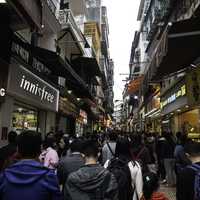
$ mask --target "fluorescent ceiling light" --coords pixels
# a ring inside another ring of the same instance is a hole
[[[0,3],[7,3],[6,0],[0,0]]]

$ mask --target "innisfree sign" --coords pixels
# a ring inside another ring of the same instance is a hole
[[[58,111],[58,109],[59,91],[51,85],[25,68],[21,65],[15,62],[13,62],[10,66],[8,80],[7,93],[11,94],[18,97],[23,100],[30,104],[30,103],[38,107],[42,107],[42,108],[54,111]]]

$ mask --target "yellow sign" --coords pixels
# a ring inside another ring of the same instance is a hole
[[[181,88],[176,92],[169,97],[165,99],[162,101],[161,102],[161,109],[168,105],[169,104],[173,102],[178,98],[186,95],[186,87],[185,83],[182,87],[181,85]]]

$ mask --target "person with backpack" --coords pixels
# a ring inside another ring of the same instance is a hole
[[[177,190],[177,200],[199,200],[200,198],[200,143],[192,141],[185,145],[185,151],[192,163],[191,165],[188,165],[180,171],[179,172],[178,177],[177,175],[178,180],[176,188]]]
[[[143,195],[141,199],[139,200],[169,200],[163,193],[159,192],[158,193],[159,185],[159,178],[157,174],[152,172],[148,172],[150,173],[146,173],[143,177]]]
[[[45,167],[39,162],[38,157],[40,153],[41,149],[41,138],[38,132],[32,131],[26,131],[21,133],[18,137],[17,144],[18,152],[21,158],[18,162],[10,166],[3,171],[0,175],[0,200],[12,200],[16,199],[23,200],[61,200],[62,198],[57,178],[53,170],[49,169]]]
[[[98,159],[99,150],[97,142],[92,140],[86,140],[88,141],[84,141],[83,148],[83,153],[85,157],[85,165],[83,166],[78,170],[69,174],[69,175],[65,184],[64,191],[64,200],[118,200],[118,188],[116,180],[113,174],[99,164],[97,163]]]
[[[142,141],[142,137],[139,133],[132,138],[132,139],[130,151],[131,151],[131,155],[132,159],[137,161],[139,163],[142,170],[142,174],[149,172],[149,168],[148,165],[151,164],[150,154],[148,149]]]
[[[116,134],[113,132],[112,132],[107,136],[109,137],[109,141],[106,141],[102,149],[102,164],[104,164],[107,160],[111,160],[114,157],[116,145],[117,134]]]
[[[142,173],[141,168],[138,162],[132,160],[130,152],[130,142],[126,139],[119,139],[117,142],[116,146],[115,157],[109,161],[106,162],[104,166],[106,168],[112,173],[113,173],[117,180],[119,193],[119,200],[136,200],[141,198],[142,194],[142,188],[143,184],[142,179]]]

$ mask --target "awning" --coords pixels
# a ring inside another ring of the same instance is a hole
[[[80,68],[85,72],[91,76],[100,76],[102,75],[100,69],[100,67],[96,59],[97,58],[85,57],[78,57],[73,60],[72,61],[73,66],[77,69],[80,70]]]
[[[144,78],[143,74],[142,76],[140,76],[137,78],[133,80],[129,83],[127,92],[128,94],[132,94],[138,91],[140,87],[140,85],[141,85]]]
[[[196,19],[190,19],[188,20],[180,21],[172,24],[171,28],[169,30],[167,37],[167,41],[162,41],[167,43],[166,44],[166,54],[162,59],[162,54],[161,56],[162,60],[157,67],[156,71],[153,78],[154,80],[159,79],[170,74],[177,72],[184,69],[185,68],[189,67],[193,62],[200,54],[200,22]],[[159,60],[160,52],[160,48],[158,48],[157,56]],[[157,66],[153,66],[151,67],[155,67]]]
[[[76,94],[80,97],[90,97],[92,96],[89,91],[86,84],[82,79],[73,69],[67,61],[64,61],[60,56],[55,53],[57,52],[50,51],[42,48],[36,47],[34,47],[33,52],[34,55],[37,56],[38,60],[39,60],[47,66],[48,66],[53,73],[55,75],[60,76],[66,78],[67,85],[68,89],[70,89],[74,90]]]
[[[37,68],[39,64],[35,65],[33,62],[34,58],[41,62],[47,68],[51,71],[49,76],[54,80],[58,76],[64,77],[66,80],[67,85],[68,89],[69,89],[73,90],[78,97],[88,97],[93,99],[92,95],[90,93],[86,84],[83,80],[73,69],[70,65],[67,60],[65,61],[55,52],[43,48],[37,47],[35,47],[23,41],[15,35],[13,38],[13,43],[15,43],[15,48],[12,48],[12,53],[21,59],[21,56],[19,56],[20,52],[27,56],[25,57],[28,62],[28,63],[32,69]]]

